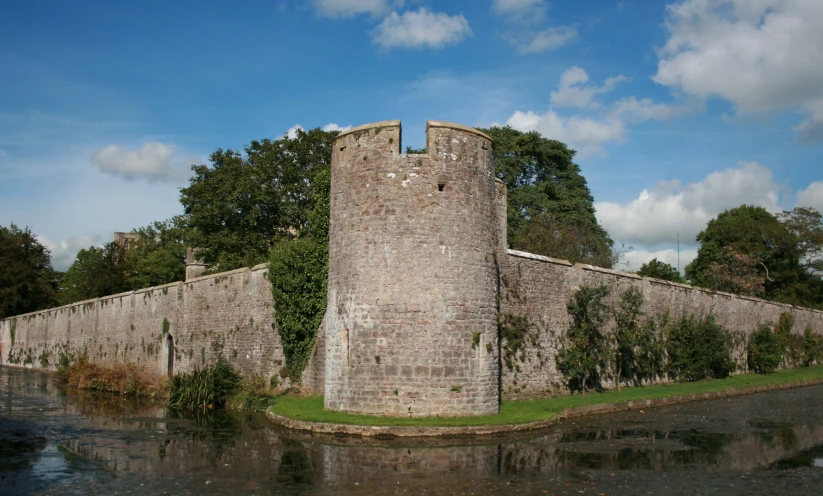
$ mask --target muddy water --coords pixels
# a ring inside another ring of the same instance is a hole
[[[401,440],[373,440],[313,436],[274,428],[259,415],[207,414],[184,418],[157,405],[132,404],[115,397],[63,392],[49,375],[0,367],[0,494],[234,494],[411,495],[554,494],[823,494],[823,385],[569,421],[538,433],[481,439]]]

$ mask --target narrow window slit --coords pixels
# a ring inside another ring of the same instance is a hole
[[[444,191],[446,184],[444,183],[438,183],[438,191],[442,192],[443,191]]]

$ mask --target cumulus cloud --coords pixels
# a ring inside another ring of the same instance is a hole
[[[678,253],[676,249],[665,249],[660,251],[637,250],[630,251],[625,253],[620,268],[633,272],[639,270],[641,266],[655,259],[668,264],[675,268],[679,267],[682,275],[685,267],[697,257],[697,249],[680,249],[678,265]]]
[[[741,114],[791,109],[799,110],[807,119],[795,128],[802,141],[823,141],[823,64],[817,63],[823,53],[823,2],[807,0],[686,0],[668,6],[666,24],[669,36],[659,53],[660,59],[654,80],[673,89],[702,98],[718,97],[733,103]]]
[[[304,131],[304,128],[299,124],[295,124],[295,125],[291,127],[287,130],[286,135],[289,139],[296,139],[298,130],[303,131]]]
[[[561,27],[550,28],[534,33],[525,40],[521,38],[521,42],[516,42],[519,53],[532,53],[556,50],[576,38],[577,34],[576,28],[569,26],[559,26]]]
[[[576,116],[566,118],[561,116],[551,108],[547,112],[541,113],[516,111],[505,123],[511,127],[522,131],[536,131],[549,138],[569,143],[578,148],[582,155],[586,155],[600,151],[603,145],[608,142],[622,139],[625,133],[625,124],[617,118],[594,119]]]
[[[86,249],[92,246],[96,246],[103,242],[103,236],[96,234],[84,234],[69,238],[68,240],[56,241],[41,235],[37,236],[39,241],[50,250],[52,267],[56,270],[61,271],[65,271],[69,268],[76,258],[77,253],[82,249]]]
[[[174,146],[158,142],[150,142],[143,145],[140,149],[131,150],[112,144],[94,152],[91,159],[101,172],[123,177],[131,180],[144,179],[150,182],[178,182],[182,180],[184,175],[180,167],[172,161],[175,150]]]
[[[561,76],[557,90],[551,92],[550,96],[550,100],[553,105],[560,107],[589,108],[595,108],[601,105],[593,99],[596,95],[606,93],[612,91],[618,83],[626,81],[627,77],[620,75],[606,79],[602,86],[590,85],[585,84],[589,81],[589,76],[582,68],[575,66],[565,71]]]
[[[545,11],[547,7],[544,0],[493,0],[492,5],[492,11],[498,14],[516,17],[533,16]]]
[[[696,107],[692,104],[674,105],[656,103],[649,99],[638,99],[634,97],[624,98],[606,106],[595,98],[611,91],[620,83],[628,79],[621,75],[607,78],[602,85],[589,84],[589,77],[585,70],[575,66],[565,71],[561,76],[557,89],[550,94],[551,107],[545,112],[525,111],[515,111],[505,124],[522,131],[536,131],[549,138],[566,142],[578,149],[583,156],[600,152],[606,143],[624,139],[627,129],[627,123],[639,123],[651,120],[663,120],[692,111]],[[553,107],[569,107],[587,111],[600,110],[596,115],[577,115],[566,117],[560,115]]]
[[[404,2],[399,0],[313,0],[312,4],[318,15],[331,18],[345,18],[365,14],[376,17],[385,15],[393,8],[402,6]]]
[[[772,212],[780,211],[779,202],[780,185],[774,182],[770,169],[750,161],[735,168],[710,173],[702,181],[681,186],[679,181],[662,182],[651,189],[644,189],[637,198],[625,204],[598,201],[595,205],[598,220],[613,238],[631,245],[653,247],[661,244],[674,243],[679,232],[681,241],[693,243],[696,236],[706,226],[707,222],[723,211],[745,203],[763,207]]]
[[[401,14],[392,11],[371,33],[373,42],[384,48],[409,48],[413,49],[430,48],[442,48],[448,45],[453,45],[472,35],[472,31],[466,18],[461,14],[451,16],[444,13],[434,13],[424,6],[416,11],[407,11]]]
[[[545,28],[539,27],[545,19],[549,4],[542,0],[494,0],[492,4],[492,11],[504,18],[507,24],[507,29],[504,36],[521,53],[532,53],[555,50],[575,39],[577,35],[577,29],[572,26],[557,26]]]
[[[805,189],[797,193],[797,206],[808,207],[814,208],[823,214],[823,181],[817,181],[812,183]]]
[[[339,124],[333,123],[329,123],[322,127],[323,131],[337,131],[344,132],[349,130],[352,129],[352,125],[342,126],[337,125]]]

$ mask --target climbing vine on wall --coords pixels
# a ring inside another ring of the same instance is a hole
[[[569,388],[573,391],[578,390],[585,394],[587,389],[601,389],[601,379],[607,371],[611,352],[604,330],[609,314],[609,309],[604,300],[610,290],[604,285],[595,288],[585,287],[577,291],[567,305],[568,312],[573,317],[573,324],[567,331],[565,341],[556,358],[558,369],[567,379]]]
[[[314,209],[309,216],[309,223],[302,236],[280,243],[272,250],[269,263],[269,278],[272,284],[272,291],[277,327],[285,357],[286,374],[294,382],[299,382],[313,349],[317,331],[322,321],[326,305],[328,274],[328,225],[330,175],[329,171],[323,171],[315,177]]]

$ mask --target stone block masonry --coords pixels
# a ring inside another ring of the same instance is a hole
[[[260,374],[267,377],[278,374],[283,362],[282,348],[273,318],[271,286],[267,278],[268,268],[264,265],[197,278],[193,280],[115,295],[10,318],[0,321],[0,364],[55,370],[62,356],[73,358],[85,353],[93,363],[106,366],[121,363],[137,363],[150,373],[165,374],[191,371],[196,367],[212,363],[222,354],[245,374]]]
[[[333,144],[328,299],[325,321],[325,404],[328,409],[369,414],[413,416],[445,416],[497,414],[499,406],[496,348],[496,269],[493,255],[497,247],[494,165],[490,138],[476,130],[455,124],[428,121],[426,154],[401,154],[401,122],[387,121],[358,127],[340,135]]]

